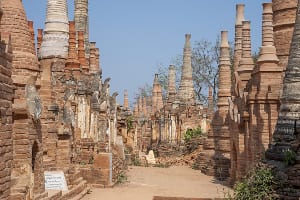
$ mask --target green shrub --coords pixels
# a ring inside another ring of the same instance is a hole
[[[184,135],[184,141],[187,142],[191,140],[191,138],[198,136],[203,136],[203,133],[200,127],[198,127],[194,129],[188,129]]]
[[[133,129],[133,118],[131,117],[129,117],[126,119],[127,133],[132,129]]]
[[[142,165],[140,160],[137,158],[135,158],[132,162],[134,166],[141,166]]]
[[[195,163],[192,164],[191,168],[195,170],[200,170],[200,168],[199,164],[195,162]]]
[[[119,173],[116,179],[116,183],[118,184],[122,184],[126,182],[127,182],[128,177],[127,177],[126,173],[122,171],[122,172]]]
[[[272,198],[271,196],[273,192],[273,186],[275,182],[274,180],[274,176],[271,170],[265,167],[258,167],[251,171],[250,171],[243,181],[236,183],[234,187],[234,191],[232,195],[228,194],[227,195],[227,199],[234,200],[267,200],[267,199],[271,200]]]
[[[296,156],[297,156],[295,152],[293,150],[287,149],[289,150],[285,151],[284,156],[284,163],[287,165],[291,165],[295,164],[296,160]]]
[[[94,162],[94,157],[92,156],[90,156],[89,160],[89,164],[93,164]]]

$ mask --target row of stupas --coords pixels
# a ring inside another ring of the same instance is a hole
[[[175,66],[169,65],[167,94],[165,100],[163,100],[163,96],[162,87],[160,83],[158,74],[155,73],[152,90],[152,94],[149,98],[148,96],[140,97],[134,107],[133,116],[135,122],[134,127],[130,132],[129,137],[130,143],[133,149],[139,150],[143,152],[147,152],[151,149],[157,149],[162,144],[178,144],[182,142],[184,135],[186,131],[201,127],[203,131],[206,131],[209,120],[208,117],[208,109],[203,107],[203,105],[197,102],[195,98],[193,82],[192,56],[191,43],[191,34],[185,34],[185,42],[183,50],[183,61],[181,77],[178,92],[176,89],[176,71]]]
[[[273,167],[282,179],[283,187],[277,189],[277,197],[283,199],[296,199],[300,196],[299,187],[299,135],[298,77],[299,53],[299,2],[295,0],[273,0],[272,3],[264,3],[262,17],[262,43],[257,60],[253,59],[251,45],[251,22],[244,18],[245,4],[238,4],[236,8],[234,51],[233,59],[231,59],[227,31],[222,31],[221,36],[219,67],[219,77],[217,109],[212,116],[212,106],[206,108],[196,104],[193,91],[190,42],[190,35],[186,35],[181,80],[178,93],[175,88],[175,70],[173,66],[169,67],[168,87],[166,100],[162,101],[162,90],[156,74],[154,80],[152,98],[140,98],[135,106],[134,115],[137,120],[136,125],[132,132],[132,139],[136,148],[142,151],[147,151],[164,142],[169,143],[181,143],[184,132],[199,126],[207,132],[207,137],[201,146],[202,150],[198,157],[200,169],[204,173],[232,183],[243,178],[249,170],[264,159]],[[211,103],[212,98],[210,94],[209,98]]]
[[[47,12],[44,30],[38,29],[36,45],[33,22],[28,20],[21,0],[0,0],[0,25],[1,39],[0,52],[1,56],[0,69],[0,108],[1,112],[0,139],[0,199],[69,199],[85,193],[87,189],[87,183],[106,185],[112,184],[121,169],[124,158],[122,154],[122,137],[117,135],[117,104],[116,99],[117,93],[110,94],[109,77],[102,82],[102,70],[100,66],[99,51],[95,43],[89,41],[88,0],[75,0],[75,21],[69,21],[67,0],[47,0]],[[44,174],[59,171],[64,173],[67,185],[69,191],[49,194]]]
[[[256,63],[251,55],[250,21],[246,21],[244,17],[244,4],[238,4],[236,10],[235,39],[233,67],[233,73],[229,73],[231,66],[227,39],[223,31],[220,50],[219,75],[218,109],[214,114],[212,122],[212,128],[208,133],[208,137],[204,143],[204,150],[199,154],[201,171],[216,178],[233,183],[241,179],[260,162],[267,163],[273,170],[276,178],[280,179],[280,184],[275,189],[274,199],[298,199],[300,195],[299,184],[299,148],[300,144],[298,135],[299,131],[298,125],[299,115],[298,73],[299,61],[299,45],[300,1],[289,1],[273,0],[272,3],[263,3],[262,26],[262,42]]]
[[[190,34],[187,34],[184,47],[182,73],[178,92],[175,86],[175,66],[169,66],[167,100],[163,100],[161,86],[155,74],[151,98],[140,98],[132,114],[129,108],[127,91],[125,93],[124,106],[118,106],[116,100],[117,93],[110,94],[110,77],[102,81],[102,71],[99,61],[99,50],[94,42],[89,42],[88,0],[75,0],[75,21],[69,21],[67,0],[48,0],[45,30],[39,29],[35,46],[33,22],[28,21],[21,0],[0,0],[0,31],[1,35],[0,48],[0,111],[1,115],[0,134],[0,199],[68,199],[86,192],[88,183],[96,185],[111,185],[119,172],[125,159],[123,142],[130,143],[133,150],[146,151],[163,146],[180,144],[187,130],[199,128],[207,134],[199,155],[201,172],[232,182],[240,179],[264,157],[280,176],[282,181],[282,188],[278,188],[277,194],[280,199],[297,199],[299,195],[299,105],[298,85],[300,6],[296,0],[275,0],[271,3],[263,3],[262,44],[257,62],[252,61],[250,21],[244,19],[244,5],[237,5],[237,14],[235,28],[234,60],[231,64],[228,40],[226,30],[221,33],[217,111],[213,113],[212,94],[209,90],[209,104],[207,108],[195,100],[192,75]],[[49,194],[45,185],[44,172],[50,173],[57,170],[64,173],[69,191],[62,193]],[[233,65],[233,73],[229,72]]]

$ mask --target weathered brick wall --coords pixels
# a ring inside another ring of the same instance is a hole
[[[273,12],[274,34],[274,39],[277,53],[278,57],[280,60],[280,66],[284,69],[286,68],[288,59],[290,46],[293,32],[294,28],[295,18],[296,16],[297,0],[272,0],[274,14]]]
[[[0,199],[6,200],[10,193],[11,178],[12,154],[12,108],[13,90],[12,83],[11,74],[12,64],[11,66],[12,57],[11,52],[7,50],[11,47],[3,42],[0,42],[0,110],[1,114],[0,133]]]
[[[13,133],[12,137],[13,141],[13,161],[11,165],[14,183],[11,187],[12,189],[12,193],[19,195],[14,189],[14,187],[17,183],[19,188],[26,188],[29,184],[30,188],[29,191],[24,190],[23,195],[28,192],[32,197],[33,193],[39,194],[44,190],[43,177],[42,149],[41,140],[41,127],[38,119],[33,120],[35,113],[31,112],[27,103],[26,98],[25,88],[29,80],[35,80],[39,73],[39,67],[33,44],[32,35],[29,29],[28,23],[22,1],[18,0],[2,0],[0,6],[3,11],[3,14],[0,26],[0,31],[11,35],[12,59],[12,78],[15,90],[12,108],[13,112]],[[35,89],[34,90],[36,94],[35,81],[33,81],[30,87]],[[37,148],[33,147],[36,143]]]

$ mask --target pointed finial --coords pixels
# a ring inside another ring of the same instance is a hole
[[[244,11],[245,5],[243,4],[237,4],[236,7],[236,23],[234,24],[238,25],[242,25],[242,22],[245,21],[244,15]]]
[[[190,44],[191,34],[185,34],[185,48],[190,48],[191,45]]]
[[[221,31],[221,47],[229,47],[228,36],[228,31]]]

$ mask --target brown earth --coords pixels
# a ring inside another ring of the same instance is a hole
[[[216,181],[211,177],[201,174],[200,172],[184,166],[178,167],[163,168],[151,167],[129,167],[127,174],[129,181],[121,185],[118,185],[113,188],[100,189],[96,188],[92,189],[92,192],[83,198],[83,200],[96,200],[100,199],[113,200],[152,200],[154,196],[160,196],[183,197],[195,198],[199,197],[206,198],[224,197],[224,193],[229,191],[229,188]]]

